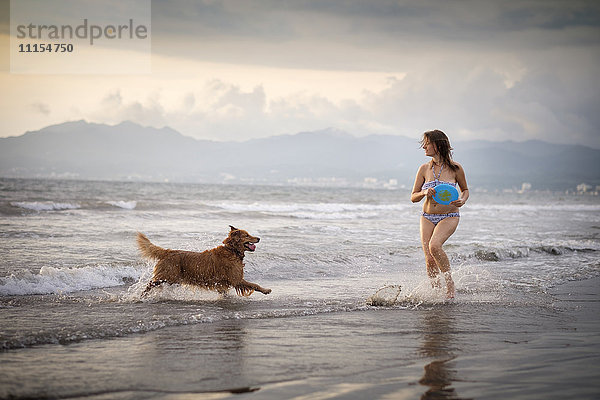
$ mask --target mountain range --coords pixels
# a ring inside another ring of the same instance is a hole
[[[238,142],[222,142],[193,139],[167,127],[158,129],[125,122],[115,126],[75,121],[50,126],[15,137],[0,138],[0,176],[26,178],[66,178],[79,179],[168,181],[219,183],[356,185],[387,185],[411,187],[418,166],[428,160],[416,140],[402,136],[380,135],[357,137],[335,129],[284,135]],[[578,145],[563,145],[537,141],[515,142],[478,141],[455,142],[454,158],[465,167],[470,187],[485,189],[519,188],[526,181],[536,190],[559,190],[574,189],[579,184],[600,185],[600,150]]]

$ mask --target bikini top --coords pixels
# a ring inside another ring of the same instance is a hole
[[[441,181],[438,179],[442,176],[441,175],[444,165],[441,166],[438,176],[436,178],[435,172],[435,168],[433,164],[432,165],[432,169],[435,180],[427,182],[425,182],[422,186],[422,190],[423,190],[435,187],[440,184],[448,184],[457,187],[457,183]]]

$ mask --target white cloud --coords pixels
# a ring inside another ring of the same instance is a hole
[[[86,117],[93,121],[106,122],[115,124],[124,121],[128,120],[140,123],[150,126],[163,126],[168,125],[165,111],[156,95],[152,95],[144,100],[135,100],[127,101],[123,99],[121,92],[118,90],[110,93],[101,100],[100,104],[91,111]]]
[[[143,98],[129,88],[126,95],[118,90],[106,94],[88,118],[93,121],[116,123],[125,120],[158,127],[168,125],[187,135],[205,139],[222,140],[239,140],[334,127],[356,134],[401,134],[417,138],[424,130],[435,128],[443,129],[456,139],[522,140],[535,138],[556,142],[578,141],[599,148],[598,136],[591,122],[598,118],[593,112],[598,96],[598,85],[590,81],[585,88],[579,80],[592,80],[591,71],[579,68],[577,78],[571,75],[568,68],[547,68],[544,63],[524,65],[512,60],[505,66],[495,58],[481,56],[451,60],[440,56],[427,62],[416,62],[403,77],[389,77],[370,91],[364,90],[353,98],[331,100],[327,95],[308,90],[283,93],[279,87],[276,97],[257,81],[254,88],[215,79],[187,87],[185,91],[176,84],[170,89],[164,86],[155,90],[147,90]],[[294,71],[294,76],[301,80],[303,71]]]
[[[49,115],[51,111],[49,105],[45,103],[41,102],[35,102],[30,105],[31,110],[36,113],[38,113],[44,115]]]

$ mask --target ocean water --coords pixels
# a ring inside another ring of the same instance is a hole
[[[82,361],[82,384],[68,384],[46,371],[72,369],[65,356],[46,361],[36,351],[58,353],[83,345],[94,349],[94,368],[111,365],[110,354],[118,340],[137,342],[148,335],[170,334],[177,345],[185,347],[185,329],[201,329],[204,333],[250,320],[282,328],[328,315],[342,323],[382,310],[367,304],[368,297],[387,284],[403,287],[395,303],[384,308],[397,311],[408,318],[447,306],[443,291],[433,290],[427,280],[419,238],[419,204],[411,204],[408,190],[217,185],[0,179],[0,351],[0,397],[36,397],[43,393],[50,397],[89,396],[109,390],[95,379],[95,373]],[[453,302],[458,320],[468,321],[474,310],[502,310],[504,314],[538,312],[554,313],[551,289],[566,282],[600,277],[600,198],[550,193],[475,193],[462,209],[459,228],[446,245],[458,294]],[[246,298],[236,296],[234,291],[225,296],[187,286],[166,285],[142,299],[140,295],[151,275],[152,265],[140,258],[135,244],[136,231],[144,232],[154,244],[168,248],[203,251],[221,244],[231,224],[261,238],[255,253],[246,253],[245,279],[273,290],[271,295],[256,293]],[[221,390],[232,384],[216,378],[185,385],[191,392]],[[284,366],[278,372],[287,377],[303,374]],[[475,333],[482,330],[465,322],[461,329]],[[415,354],[398,355],[408,363]],[[241,379],[239,385],[254,383]]]

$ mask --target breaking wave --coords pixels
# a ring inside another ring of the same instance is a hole
[[[42,212],[46,212],[72,210],[84,209],[85,210],[98,210],[109,209],[114,207],[127,210],[134,210],[137,206],[137,201],[114,200],[116,201],[93,202],[77,201],[79,202],[69,201],[26,201],[10,202],[10,206],[27,211]]]
[[[142,271],[131,266],[112,266],[98,265],[93,266],[60,268],[45,266],[40,269],[39,273],[33,273],[25,271],[5,277],[0,277],[0,296],[28,295],[41,294],[61,294],[123,285],[139,278]]]
[[[555,245],[551,244],[546,245],[542,244],[538,245],[528,246],[527,245],[514,247],[487,247],[476,249],[465,258],[475,258],[481,261],[489,261],[493,262],[513,259],[526,258],[535,255],[551,255],[558,256],[576,252],[585,253],[589,253],[596,252],[600,250],[591,244],[588,246],[584,243],[570,245],[560,244]]]
[[[56,211],[77,209],[81,208],[81,205],[76,203],[70,203],[54,202],[46,201],[42,202],[34,201],[24,201],[22,202],[11,202],[12,206],[28,210],[37,211],[39,212],[44,211]]]
[[[107,201],[106,204],[125,209],[131,210],[135,209],[137,205],[137,201]]]
[[[341,219],[370,218],[377,217],[383,212],[405,211],[411,208],[410,205],[398,204],[366,204],[344,203],[288,203],[282,204],[270,203],[228,203],[223,202],[208,204],[228,212],[241,213],[253,212],[265,215],[280,216],[286,216],[299,219],[322,219],[326,220]]]

